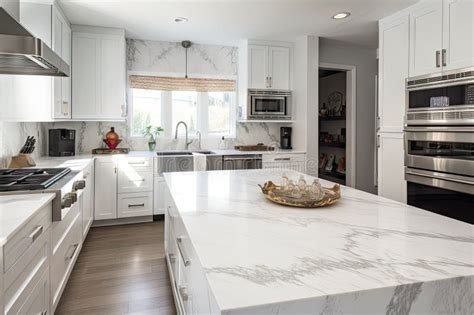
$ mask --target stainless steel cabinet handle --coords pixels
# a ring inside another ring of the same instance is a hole
[[[168,255],[170,263],[175,263],[176,259],[176,257],[173,253],[169,253]]]
[[[47,315],[48,312],[47,311],[43,311],[39,314],[43,315]]]
[[[436,51],[436,67],[439,68],[440,66],[440,51],[438,51],[440,50]]]
[[[29,237],[33,243],[42,233],[43,231],[43,226],[39,225],[41,226],[37,226],[30,234]]]
[[[128,162],[128,164],[133,165],[144,165],[147,163],[144,161],[140,161],[142,162]]]
[[[272,81],[272,77],[269,77],[269,86],[271,89],[273,82]]]
[[[143,207],[146,205],[143,203],[139,204],[132,204],[128,205],[128,208],[139,207]]]
[[[71,260],[74,256],[78,248],[79,244],[77,243],[72,245],[73,249],[72,253],[71,254],[66,256],[65,258],[66,262],[67,260]]]
[[[189,296],[187,292],[187,288],[185,287],[180,286],[178,292],[179,290],[179,295],[180,295],[182,300],[185,301],[187,301],[189,298]]]
[[[446,51],[447,53],[446,49],[442,49],[442,65],[443,67],[447,65],[446,58]]]
[[[182,247],[182,243],[183,239],[182,237],[177,237],[177,241],[178,249],[183,260],[183,263],[185,267],[189,266],[191,263],[191,261],[187,256],[184,251]]]
[[[273,160],[278,161],[289,161],[292,159],[290,158],[276,158]]]

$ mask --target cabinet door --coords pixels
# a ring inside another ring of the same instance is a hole
[[[290,49],[287,47],[269,47],[269,84],[270,88],[275,89],[279,89],[290,90]]]
[[[268,76],[268,47],[264,46],[254,45],[248,45],[248,76],[249,74],[248,83],[248,87],[256,89],[264,89],[269,87]]]
[[[125,38],[118,36],[104,36],[101,37],[100,46],[100,92],[101,90],[100,116],[104,119],[116,119],[120,120],[125,118],[125,92],[126,86],[125,59]]]
[[[410,77],[439,72],[441,71],[442,30],[442,4],[441,0],[435,0],[421,3],[411,14],[410,19]]]
[[[97,117],[98,110],[99,90],[99,78],[97,68],[99,64],[99,35],[86,33],[73,32],[72,48],[73,52],[72,57],[72,82],[75,82],[72,86],[72,104],[74,104],[72,111],[72,119],[93,119]]]
[[[95,204],[94,209],[95,211],[94,220],[113,219],[117,219],[117,169],[116,164],[111,160],[98,158],[95,162]]]
[[[153,214],[156,215],[164,214],[165,212],[165,208],[166,206],[165,201],[166,183],[163,177],[158,177],[154,179],[154,188],[153,209]]]
[[[84,169],[84,173],[83,178],[85,181],[85,187],[84,191],[82,195],[83,201],[82,205],[83,213],[82,217],[83,221],[83,232],[84,238],[87,233],[92,222],[93,218],[93,211],[94,207],[93,196],[94,191],[93,168],[93,162],[88,167]]]
[[[404,156],[403,133],[381,133],[377,136],[379,137],[378,160],[378,195],[401,202],[406,203],[407,194],[406,189],[406,182],[404,178]]]
[[[380,131],[402,131],[404,126],[405,104],[405,80],[408,76],[409,60],[409,18],[408,15],[385,24],[380,24],[379,35],[379,107],[378,111],[380,120]]]
[[[442,3],[444,4],[443,13],[443,62],[444,70],[449,70],[474,66],[474,1],[470,0],[446,0]]]
[[[61,111],[63,114],[63,118],[71,118],[71,77],[61,78],[61,97],[62,101],[61,104]],[[69,26],[65,23],[62,29],[63,33],[62,34],[62,56],[63,60],[71,66],[71,30]],[[72,68],[71,71],[72,74]]]
[[[18,314],[50,314],[50,289],[49,274],[49,270],[46,270],[43,275],[39,281],[36,285],[32,292],[27,298],[21,308],[18,312]]]

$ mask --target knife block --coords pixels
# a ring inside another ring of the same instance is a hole
[[[9,165],[9,168],[22,168],[36,166],[36,164],[30,154],[20,154],[16,156],[13,156]]]

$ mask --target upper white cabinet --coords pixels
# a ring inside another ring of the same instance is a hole
[[[292,85],[291,82],[291,60],[292,56],[290,44],[282,43],[259,43],[252,42],[246,43],[240,47],[239,55],[243,54],[240,59],[239,72],[239,84],[244,85],[245,89],[269,89],[290,90]]]
[[[408,76],[409,62],[409,16],[407,14],[391,19],[381,21],[379,25],[379,96],[378,104],[379,126],[380,132],[403,132],[405,109],[405,80]]]
[[[0,113],[0,119],[16,121],[47,121],[67,119],[71,118],[71,83],[70,78],[65,78],[42,76],[16,75],[2,75],[0,81],[0,90],[8,91],[8,93],[0,93],[0,102],[2,106]],[[21,1],[20,22],[35,36],[41,39],[44,43],[52,48],[66,63],[70,63],[71,49],[71,30],[68,22],[56,4],[41,3],[36,1]]]
[[[410,13],[410,77],[434,73],[471,66],[473,65],[474,17],[474,2],[471,0],[435,0],[431,1],[425,1],[418,4],[411,8]]]
[[[73,112],[71,118],[85,120],[124,120],[126,116],[126,105],[125,100],[126,88],[125,37],[124,30],[81,26],[74,25],[72,38],[72,79],[73,83],[72,94]]]
[[[474,1],[470,0],[445,0],[443,3],[443,38],[444,60],[443,70],[451,70],[466,67],[470,67],[474,65]]]
[[[441,71],[442,28],[442,2],[438,0],[421,3],[410,15],[410,76],[415,76],[437,72]]]

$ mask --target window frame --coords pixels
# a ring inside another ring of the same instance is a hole
[[[209,138],[209,139],[225,137],[231,139],[236,137],[237,111],[238,90],[234,90],[234,97],[230,104],[230,124],[229,133],[213,133],[209,134],[208,125],[209,125],[208,114],[209,109],[208,107],[209,103],[208,92],[198,92],[197,103],[197,130],[201,132],[202,138]],[[174,130],[175,126],[172,126],[172,91],[161,91],[160,125],[165,131],[158,137],[166,139],[170,139],[174,137]],[[127,88],[128,109],[127,118],[127,124],[129,131],[129,138],[143,138],[143,135],[132,134],[133,130],[132,126],[133,120],[133,88],[129,86]],[[197,138],[195,134],[188,134],[189,138],[193,139]],[[138,73],[128,73],[129,75]],[[156,76],[158,74],[152,74]]]

